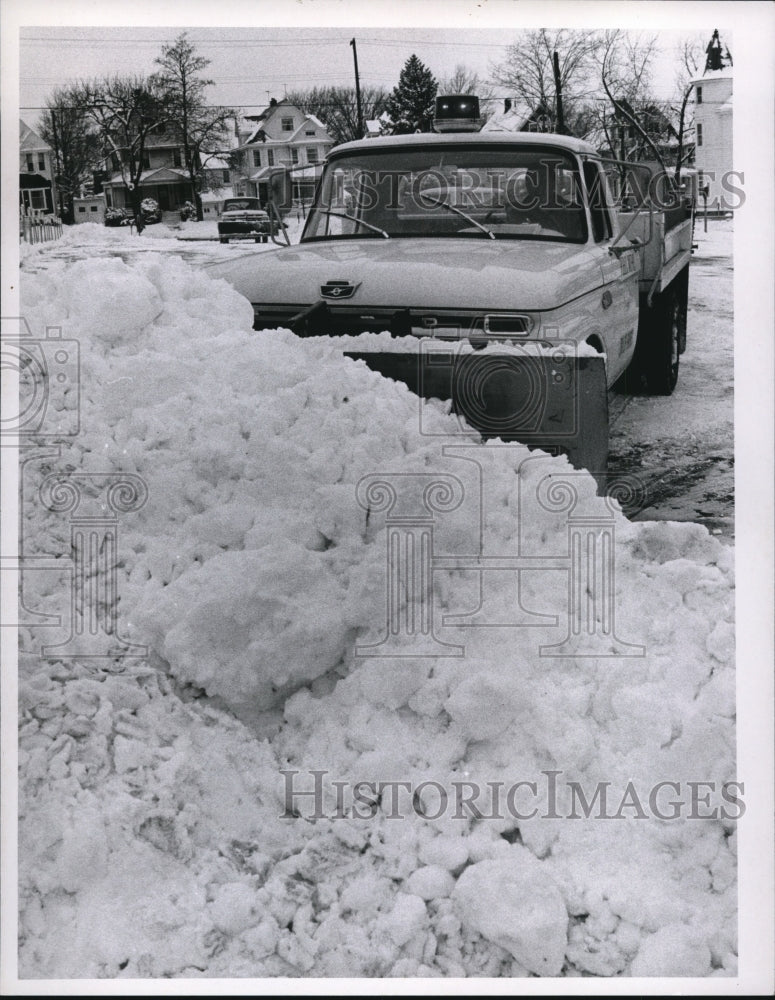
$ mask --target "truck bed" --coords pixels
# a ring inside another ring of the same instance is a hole
[[[640,252],[640,289],[642,293],[653,294],[662,292],[689,262],[691,255],[692,234],[693,226],[691,214],[680,205],[674,209],[633,212],[623,212],[619,214],[622,230],[627,229],[623,242],[638,238],[644,245]]]

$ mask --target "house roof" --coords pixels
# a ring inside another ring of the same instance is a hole
[[[177,182],[181,180],[186,180],[187,176],[185,170],[176,168],[163,167],[158,169],[143,173],[140,179],[140,183]]]
[[[207,170],[212,169],[230,169],[230,165],[227,158],[216,155],[212,155],[207,158],[202,167]]]
[[[260,180],[267,176],[271,170],[276,169],[271,167],[266,166],[250,174],[248,179],[251,181],[255,181]]]
[[[204,204],[211,204],[219,202],[229,198],[233,197],[233,190],[231,186],[226,185],[220,188],[201,193],[201,199]]]
[[[36,173],[20,173],[19,178],[19,188],[25,190],[48,189],[52,188],[52,182],[46,178]]]
[[[143,172],[140,177],[139,184],[170,183],[168,182],[176,183],[188,179],[185,172],[182,168],[169,168],[165,167]],[[102,183],[112,186],[119,185],[123,186],[125,180],[120,172],[115,174],[107,181]]]
[[[21,119],[19,119],[19,134],[20,150],[25,152],[50,151],[50,146],[32,129]]]

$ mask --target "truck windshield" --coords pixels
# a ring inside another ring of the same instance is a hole
[[[431,145],[358,152],[333,158],[326,166],[317,198],[304,231],[302,241],[394,237],[468,237],[476,239],[541,240],[582,243],[587,239],[587,226],[576,162],[563,151],[552,147],[484,145]]]

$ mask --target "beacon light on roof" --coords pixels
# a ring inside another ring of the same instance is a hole
[[[470,95],[452,95],[437,97],[435,117],[433,121],[433,127],[436,132],[475,132],[480,130],[481,124],[478,97]]]

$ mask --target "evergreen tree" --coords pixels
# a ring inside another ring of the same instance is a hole
[[[406,62],[401,72],[398,85],[393,91],[387,102],[387,111],[392,121],[391,133],[396,134],[405,134],[431,131],[435,108],[434,104],[438,86],[436,81],[430,70],[413,54]]]

